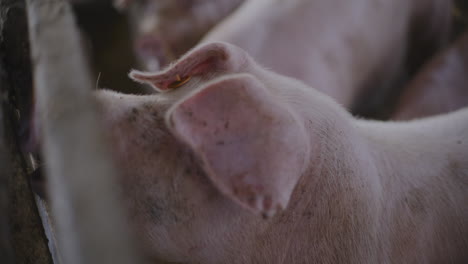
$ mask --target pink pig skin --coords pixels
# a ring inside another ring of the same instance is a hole
[[[301,82],[272,72],[261,67],[240,48],[226,43],[209,43],[196,48],[164,71],[155,73],[131,72],[130,76],[137,81],[157,86],[162,93],[144,96],[126,95],[104,90],[96,94],[121,172],[124,199],[129,210],[130,220],[140,236],[142,245],[152,258],[177,263],[243,263],[468,263],[468,108],[450,114],[409,122],[380,122],[355,119],[341,106],[329,97]],[[177,88],[169,89],[177,77],[191,76],[189,81]]]
[[[405,120],[417,118],[449,112],[459,109],[468,105],[468,32],[465,32],[453,45],[428,63],[409,85],[404,91],[397,105],[393,118],[395,120]]]
[[[419,66],[444,44],[449,34],[451,1],[413,0],[397,0],[393,1],[377,0],[294,0],[290,1],[276,0],[246,0],[235,12],[206,35],[201,42],[222,41],[234,44],[248,52],[258,63],[278,73],[298,79],[333,98],[346,107],[350,107],[359,99],[365,98],[364,102],[365,106],[354,105],[358,109],[366,109],[370,103],[374,104],[385,103],[387,94],[401,83],[402,75],[414,73]]]

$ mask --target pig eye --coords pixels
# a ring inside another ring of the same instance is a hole
[[[168,88],[174,89],[172,88],[177,88],[187,83],[191,78],[191,76],[188,76],[181,78],[177,73],[176,77],[176,81],[173,82],[168,85]]]

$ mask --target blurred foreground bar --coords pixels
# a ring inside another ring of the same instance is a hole
[[[97,107],[92,98],[91,91],[93,84],[88,73],[71,9],[66,0],[27,0],[27,6],[36,100],[39,111],[42,136],[42,149],[45,162],[54,221],[56,225],[59,248],[64,264],[128,264],[141,263],[132,242],[130,233],[125,224],[124,213],[119,205],[116,180],[117,172],[111,161],[105,138],[97,117]]]

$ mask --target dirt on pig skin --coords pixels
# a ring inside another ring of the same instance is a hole
[[[130,77],[156,87],[160,93],[145,96],[125,95],[109,91],[98,91],[95,95],[100,107],[104,125],[108,128],[115,156],[120,169],[125,201],[131,216],[130,223],[135,227],[148,254],[156,259],[177,263],[292,263],[466,263],[468,259],[468,171],[468,108],[445,115],[405,123],[356,120],[341,106],[329,97],[303,83],[264,69],[240,48],[226,43],[207,43],[194,49],[166,70],[157,73],[132,71]],[[190,80],[183,85],[168,89],[170,81],[189,74]]]

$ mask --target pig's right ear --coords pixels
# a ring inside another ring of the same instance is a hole
[[[304,127],[290,110],[282,103],[259,81],[250,75],[240,74],[213,82],[201,90],[178,103],[169,109],[166,120],[171,131],[180,140],[191,148],[201,164],[206,174],[220,191],[244,207],[264,216],[271,216],[279,209],[285,208],[296,184],[304,169],[304,165],[308,155],[308,141],[305,135]]]
[[[151,85],[156,91],[169,91],[177,88],[190,81],[190,78],[217,72],[228,71],[232,73],[237,72],[247,62],[248,58],[247,54],[241,49],[231,44],[220,42],[211,42],[213,43],[203,44],[193,49],[165,70],[160,72],[144,72],[133,70],[128,74],[130,78],[137,82]]]

